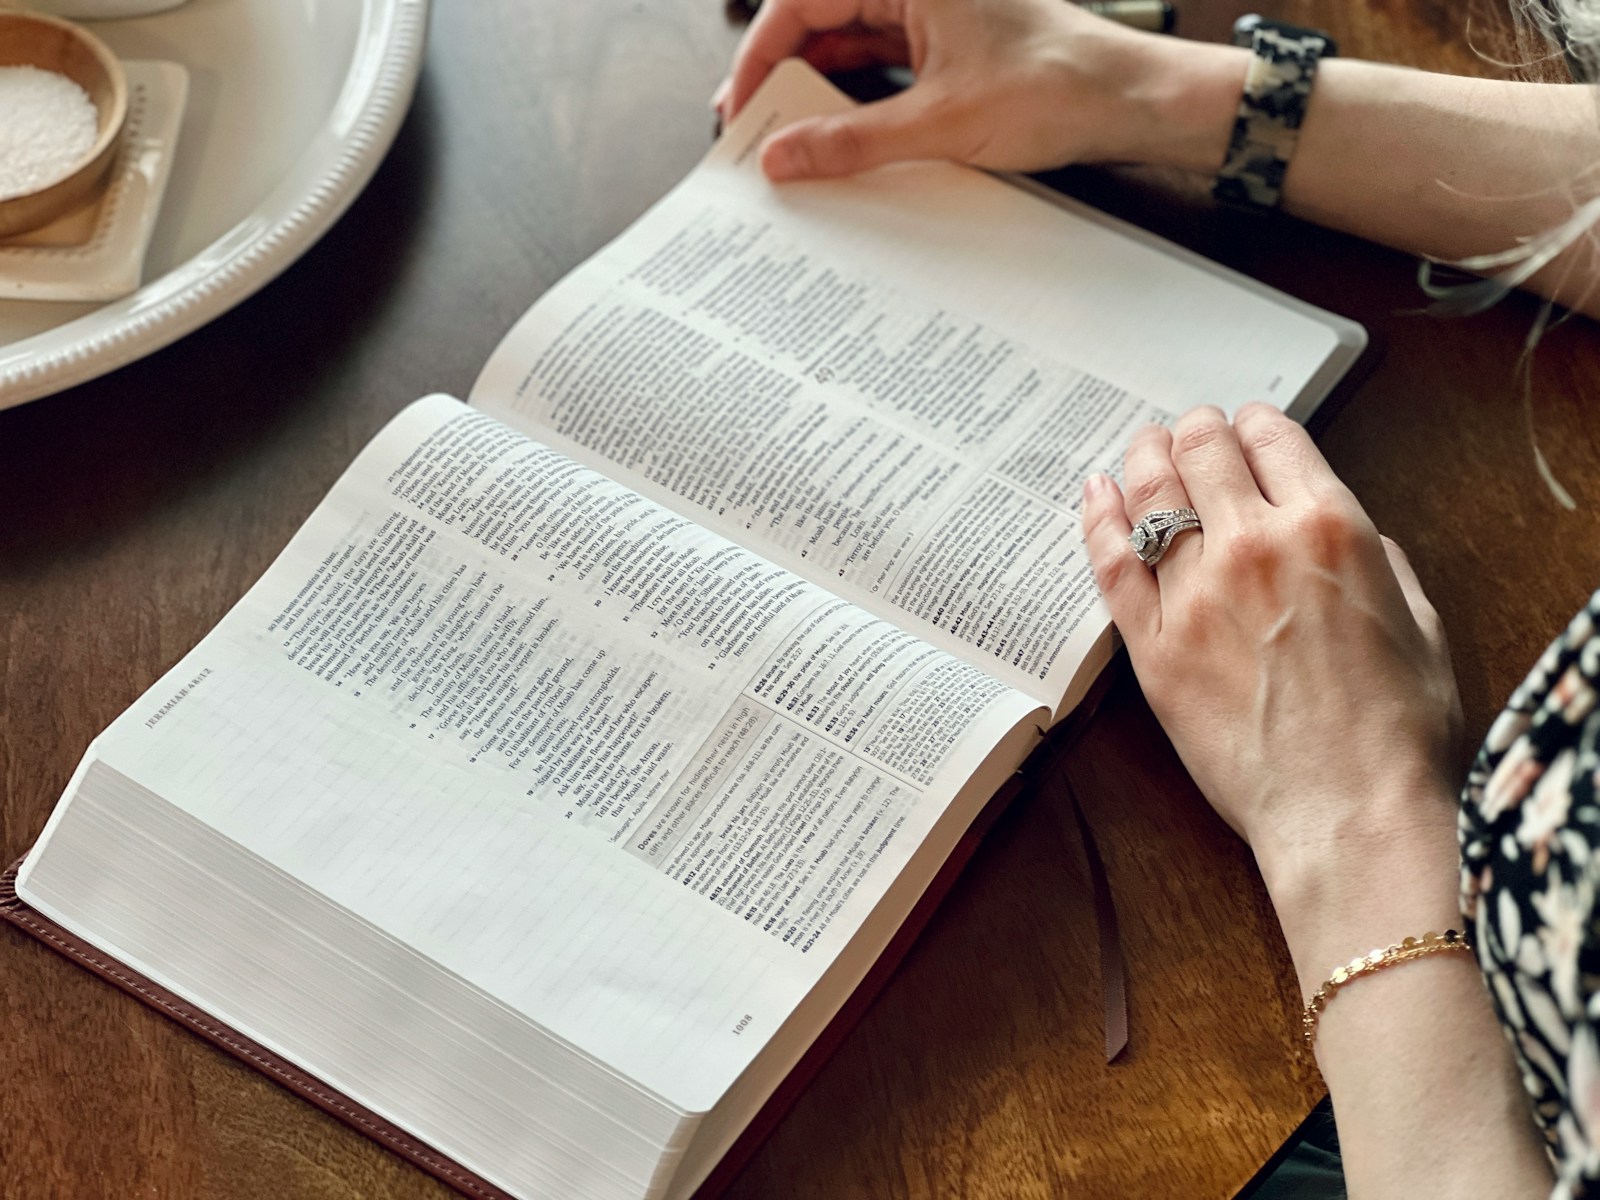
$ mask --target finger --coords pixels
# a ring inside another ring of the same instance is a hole
[[[726,118],[730,120],[740,111],[777,63],[798,53],[814,33],[843,28],[857,21],[861,14],[861,0],[766,0],[747,29],[735,54]]]
[[[1140,647],[1160,629],[1160,597],[1156,577],[1134,552],[1128,541],[1130,529],[1121,492],[1109,477],[1097,474],[1085,482],[1083,516],[1085,540],[1097,583],[1117,626],[1131,647]]]
[[[1135,432],[1125,453],[1124,486],[1125,515],[1131,526],[1152,512],[1192,507],[1189,495],[1172,459],[1173,434],[1163,426],[1149,425]],[[1177,535],[1157,566],[1165,573],[1169,565],[1199,553],[1200,537],[1189,531]]]
[[[948,123],[934,118],[929,94],[914,86],[901,94],[842,113],[800,121],[773,134],[762,148],[761,166],[773,181],[832,178],[848,175],[890,162],[943,157],[953,131]]]
[[[1220,408],[1208,405],[1191,410],[1179,418],[1172,431],[1172,460],[1193,507],[1219,533],[1246,517],[1251,507],[1261,501],[1261,492],[1245,460],[1237,434]]]
[[[1337,480],[1330,466],[1302,426],[1271,405],[1254,402],[1245,406],[1235,415],[1234,425],[1246,462],[1262,494],[1269,503],[1278,506],[1307,500]]]
[[[903,35],[896,31],[874,31],[855,27],[844,30],[825,32],[809,39],[800,52],[800,56],[820,73],[829,74],[873,67],[906,66],[909,61],[909,47]]]

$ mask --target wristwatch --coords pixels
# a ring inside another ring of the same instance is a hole
[[[1260,211],[1278,207],[1283,179],[1294,150],[1319,60],[1337,53],[1333,38],[1322,31],[1290,25],[1250,14],[1240,18],[1233,27],[1232,43],[1252,49],[1252,57],[1226,156],[1211,188],[1214,198],[1229,205]]]

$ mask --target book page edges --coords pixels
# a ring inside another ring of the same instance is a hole
[[[224,1052],[280,1086],[425,1171],[472,1200],[512,1200],[511,1196],[386,1120],[218,1020],[86,942],[24,902],[16,893],[16,879],[27,858],[0,874],[0,919]]]
[[[246,1039],[514,1196],[555,1198],[571,1191],[529,1189],[528,1163],[519,1171],[492,1160],[495,1138],[482,1135],[476,1148],[440,1133],[416,1098],[443,1086],[384,1086],[382,1078],[430,1071],[412,1062],[433,1057],[447,1072],[476,1056],[478,1072],[453,1071],[461,1084],[443,1122],[488,1129],[511,1120],[505,1141],[548,1163],[555,1178],[595,1157],[585,1137],[592,1121],[621,1107],[657,1115],[631,1125],[631,1150],[616,1142],[597,1165],[603,1175],[630,1175],[642,1184],[666,1147],[683,1140],[685,1124],[699,1120],[583,1053],[435,964],[438,978],[401,984],[368,964],[373,942],[389,945],[389,960],[410,950],[319,895],[299,888],[299,900],[285,898],[295,881],[130,782],[126,787],[87,787],[61,804],[63,819],[93,817],[95,791],[113,791],[120,832],[114,857],[96,864],[87,850],[55,869],[64,876],[53,882],[39,873],[48,863],[37,847],[28,857],[25,875],[42,886],[18,885],[18,898],[61,928]],[[374,1050],[340,1067],[318,1059],[304,1044],[307,1012],[338,1042]],[[169,910],[185,890],[197,887],[211,899],[202,913],[196,902],[180,906],[192,915],[167,955],[137,928],[166,937],[173,931]],[[507,1115],[504,1095],[484,1080],[516,1080],[547,1100]],[[73,867],[94,870],[100,918],[74,910],[73,899],[85,893],[70,880]],[[517,1057],[492,1034],[516,1024],[550,1052]],[[167,810],[159,836],[119,818],[144,800]],[[216,861],[203,868],[164,844],[192,841],[196,831],[209,835]],[[285,909],[297,906],[332,910],[342,921],[286,920]],[[272,1012],[263,996],[273,990],[299,990]],[[84,779],[120,775],[91,757]],[[69,845],[89,844],[93,828],[67,835]],[[534,1130],[525,1116],[540,1109],[549,1117]],[[381,1032],[362,1018],[376,1011],[384,1013]],[[384,1042],[410,1047],[403,1057],[382,1050]],[[247,997],[236,1003],[220,999],[231,987]],[[231,965],[225,961],[233,946],[249,947]],[[350,938],[369,946],[365,954],[350,952]],[[193,950],[209,942],[212,950],[198,957]],[[240,882],[254,873],[259,888]],[[124,937],[107,928],[121,921]]]
[[[679,1113],[647,1195],[687,1196],[710,1173],[852,994],[900,932],[906,915],[939,899],[928,894],[930,880],[947,875],[941,895],[977,841],[971,824],[1040,739],[1049,714],[1040,709],[1015,726],[968,781],[846,949],[705,1119],[694,1113]],[[180,1012],[145,995],[146,1001],[191,1026],[219,1045],[471,1195],[485,1194],[460,1177],[457,1164],[513,1194],[527,1195],[490,1165],[464,1156],[398,1117],[377,1097],[361,1095],[327,1081],[298,1056],[258,1032],[215,1016],[214,1007],[154,965],[105,938],[31,887],[19,886],[18,898],[85,943],[128,967],[180,1001]],[[277,1059],[329,1086],[323,1090],[297,1082],[269,1064]],[[79,954],[80,960],[127,990],[142,994],[134,984]],[[371,1128],[364,1111],[400,1132],[398,1141]],[[73,778],[80,783],[95,757],[91,753]],[[23,868],[29,876],[39,861],[38,846]],[[250,1047],[265,1047],[269,1059],[260,1062]],[[926,912],[910,931],[912,938],[926,919]]]

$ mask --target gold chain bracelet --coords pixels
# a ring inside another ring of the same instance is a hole
[[[1450,928],[1442,934],[1428,932],[1420,938],[1407,937],[1400,942],[1356,958],[1335,970],[1328,979],[1307,1002],[1302,1015],[1302,1030],[1307,1050],[1313,1045],[1321,1014],[1335,993],[1341,988],[1359,977],[1434,954],[1455,951],[1472,952],[1464,934]]]

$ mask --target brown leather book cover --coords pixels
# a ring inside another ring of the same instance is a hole
[[[300,1096],[474,1200],[510,1200],[514,1198],[326,1084],[89,945],[26,905],[14,890],[20,860],[0,876],[0,917]],[[713,1200],[726,1189],[865,1012],[952,886],[992,823],[1022,790],[1024,776],[1016,775],[996,793],[966,833],[860,985],[773,1094],[697,1192],[694,1200]]]

